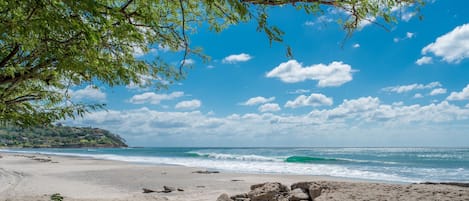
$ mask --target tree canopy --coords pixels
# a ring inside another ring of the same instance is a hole
[[[411,5],[416,10],[423,4],[423,0],[204,0],[200,1],[182,0],[25,0],[21,1],[0,1],[0,123],[24,126],[46,125],[61,119],[78,117],[90,111],[105,107],[101,104],[93,104],[72,101],[69,92],[71,87],[86,84],[101,84],[109,86],[126,85],[130,84],[159,86],[183,78],[185,61],[189,54],[207,58],[200,49],[191,46],[189,35],[202,26],[207,26],[211,31],[219,32],[230,26],[245,22],[256,21],[258,31],[265,33],[269,42],[282,42],[283,30],[269,23],[269,9],[276,6],[292,6],[309,14],[320,15],[325,14],[330,7],[343,11],[345,17],[337,20],[348,34],[359,27],[360,22],[380,19],[385,24],[391,24],[397,21],[400,13],[395,10]],[[153,44],[175,51],[183,51],[180,65],[171,65],[162,58],[157,57],[150,61],[137,59],[134,54],[137,49],[147,53]],[[287,47],[287,56],[292,56],[291,49]]]

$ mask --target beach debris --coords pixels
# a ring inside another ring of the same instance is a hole
[[[56,194],[52,194],[50,197],[51,201],[63,201],[64,197],[59,193],[54,193]]]
[[[243,181],[245,180],[235,179],[230,180],[233,182]]]
[[[145,193],[150,193],[157,192],[157,191],[150,189],[146,188],[142,188],[144,194]]]
[[[219,171],[215,171],[203,170],[197,170],[199,171],[194,171],[191,173],[206,174],[212,174],[221,173]]]
[[[222,194],[218,197],[216,201],[232,201],[234,200],[230,198],[228,194],[224,193]]]
[[[288,201],[288,198],[290,190],[288,187],[278,182],[268,182],[266,183],[253,185],[251,186],[251,190],[248,194],[248,198],[249,197],[251,201],[267,201],[265,200],[274,201],[281,201],[285,200]]]
[[[434,185],[447,185],[456,186],[469,188],[469,183],[455,182],[424,182],[419,184]]]
[[[165,193],[169,193],[173,191],[176,191],[176,188],[175,187],[167,186],[163,186],[163,189],[165,189],[161,192]]]
[[[181,188],[177,188],[177,191],[181,191],[181,192],[185,190]]]

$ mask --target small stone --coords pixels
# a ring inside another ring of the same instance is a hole
[[[163,189],[167,191],[175,191],[176,189],[176,188],[169,186],[163,186]]]
[[[241,193],[243,194],[238,194],[230,197],[231,199],[236,200],[239,198],[244,198],[242,199],[247,198],[248,198],[248,194],[246,193]]]
[[[218,197],[216,201],[233,201],[229,196],[228,194],[224,193],[222,194]]]
[[[157,191],[146,188],[142,188],[144,194],[145,193],[152,193]]]

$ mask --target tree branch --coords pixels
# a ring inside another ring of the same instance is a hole
[[[16,44],[14,48],[12,50],[6,57],[1,60],[0,64],[0,68],[4,68],[8,61],[13,58],[14,55],[19,51],[20,45]]]
[[[185,64],[187,56],[189,51],[188,46],[187,37],[185,33],[185,13],[183,4],[183,0],[179,0],[181,12],[182,18],[182,33],[184,45],[185,51],[184,50],[184,55],[179,68],[179,73],[182,74],[182,68]]]

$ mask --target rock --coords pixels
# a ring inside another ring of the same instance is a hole
[[[320,196],[322,191],[324,187],[321,185],[317,183],[312,183],[309,187],[309,195],[312,200],[316,199],[315,198]]]
[[[291,201],[295,201],[310,200],[310,199],[309,195],[300,188],[295,188],[297,189],[293,189],[290,193],[290,198],[289,200]]]
[[[242,193],[244,194],[239,194],[229,197],[232,199],[236,201],[239,200],[246,199],[248,198],[248,194],[246,193]]]
[[[163,190],[164,188],[163,192],[169,192],[176,191],[176,188],[168,186],[163,186]]]
[[[218,197],[216,201],[233,201],[229,196],[228,194],[224,193],[222,194]]]
[[[183,191],[185,190],[181,188],[177,188],[177,191]]]
[[[298,188],[304,190],[302,191],[308,193],[309,189],[309,187],[315,182],[298,182],[291,185],[291,190],[297,189]]]
[[[204,170],[206,171],[198,170],[199,171],[195,171],[191,173],[205,174],[210,174],[221,173],[218,171],[212,171]]]
[[[152,193],[157,191],[145,188],[143,188],[142,187],[143,193]]]
[[[288,198],[289,188],[282,184],[277,182],[273,182],[273,183],[268,182],[268,183],[253,185],[251,187],[252,190],[248,193],[248,197],[253,201],[278,201],[283,200],[288,201],[287,196]]]

